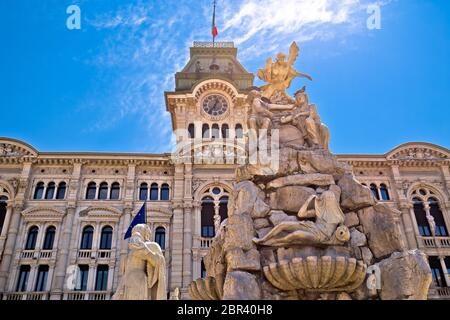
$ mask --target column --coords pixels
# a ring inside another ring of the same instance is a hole
[[[402,221],[404,229],[404,232],[407,243],[409,249],[417,249],[418,245],[416,235],[414,228],[414,224],[411,218],[411,215],[410,210],[412,210],[412,205],[404,202],[400,204],[400,208],[402,213]]]
[[[447,267],[445,263],[445,257],[443,256],[439,256],[439,258],[443,272],[445,280],[447,287],[450,287],[450,280]]]
[[[179,204],[174,208],[171,243],[172,251],[170,282],[170,290],[172,291],[177,287],[181,289],[183,284],[182,281],[183,259],[183,225],[184,221],[183,212],[183,208]]]
[[[119,227],[120,229],[118,233],[117,246],[117,253],[116,258],[114,278],[113,289],[117,287],[120,280],[122,276],[120,268],[122,261],[126,258],[128,251],[128,241],[124,239],[125,234],[130,224],[132,207],[131,204],[125,206],[123,215],[120,220]]]
[[[58,241],[58,245],[57,258],[54,273],[54,278],[52,291],[50,297],[51,300],[58,300],[62,299],[64,288],[64,283],[66,274],[66,270],[68,266],[68,260],[71,236],[72,236],[73,222],[75,213],[75,209],[74,205],[67,208],[67,212],[65,217],[60,227],[63,228]]]
[[[95,287],[96,273],[96,267],[95,263],[93,263],[89,264],[88,282],[87,287],[87,291],[94,291]]]
[[[192,281],[192,207],[189,203],[185,206],[184,217],[184,233],[183,256],[183,288],[187,288],[187,287]]]
[[[220,201],[214,201],[214,219],[213,217],[214,222],[215,234],[217,234],[219,230],[220,226],[221,220],[219,212],[220,208]]]
[[[17,245],[16,240],[20,223],[21,217],[20,213],[22,206],[18,205],[12,210],[11,217],[10,225],[4,249],[4,251],[0,266],[0,292],[4,292],[6,288],[6,282],[9,274],[11,263],[16,246]]]
[[[36,277],[37,279],[38,266],[37,264],[33,264],[32,266],[31,264],[30,272],[27,285],[27,291],[32,292],[34,291],[35,287]]]

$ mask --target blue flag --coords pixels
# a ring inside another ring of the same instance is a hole
[[[143,205],[132,221],[125,234],[124,239],[125,240],[131,237],[132,233],[132,229],[138,224],[146,224],[146,203],[145,201]]]

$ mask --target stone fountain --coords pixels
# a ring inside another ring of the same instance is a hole
[[[278,137],[277,152],[279,160],[275,168],[271,164],[249,163],[238,168],[236,172],[236,182],[229,204],[228,220],[223,221],[204,260],[208,277],[192,282],[189,288],[191,298],[199,300],[290,300],[411,299],[426,299],[431,280],[431,271],[425,255],[419,251],[407,251],[399,227],[399,212],[385,204],[377,202],[370,189],[356,181],[350,166],[337,160],[328,149],[329,130],[321,121],[315,105],[310,103],[304,87],[296,92],[293,99],[285,92],[294,77],[312,78],[293,69],[299,50],[293,42],[286,62],[284,54],[278,54],[276,63],[269,59],[264,69],[258,71],[258,76],[269,84],[259,88],[251,88],[248,97],[250,107],[249,132],[258,132],[260,138]],[[249,152],[260,152],[262,147],[249,148]],[[264,150],[275,151],[273,145]]]

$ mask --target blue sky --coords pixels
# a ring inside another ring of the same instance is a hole
[[[163,92],[174,88],[174,73],[185,65],[192,40],[210,40],[211,0],[163,0],[1,0],[0,5],[0,100],[1,118],[0,135],[23,140],[44,151],[170,152],[171,117],[165,112]],[[251,73],[263,66],[267,57],[273,56],[279,51],[287,52],[291,42],[296,40],[302,50],[295,66],[298,70],[313,75],[314,81],[295,80],[290,92],[307,83],[311,102],[317,103],[323,122],[330,126],[332,151],[336,153],[384,153],[399,144],[411,141],[424,141],[450,147],[450,0],[379,0],[381,10],[381,30],[369,30],[366,25],[367,5],[377,1],[357,0],[218,0],[217,19],[220,40],[233,40],[239,49],[238,57]],[[68,30],[66,26],[66,7],[75,3],[81,8],[81,30]]]

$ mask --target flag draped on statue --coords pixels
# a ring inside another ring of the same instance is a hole
[[[212,29],[213,43],[215,39],[215,38],[218,34],[218,31],[216,25],[215,18],[216,2],[215,0],[214,1],[213,17],[212,22]]]
[[[133,219],[125,234],[124,239],[124,240],[130,238],[132,234],[132,229],[138,224],[145,224],[146,222],[146,203],[145,201],[143,205],[141,208],[134,218]]]

